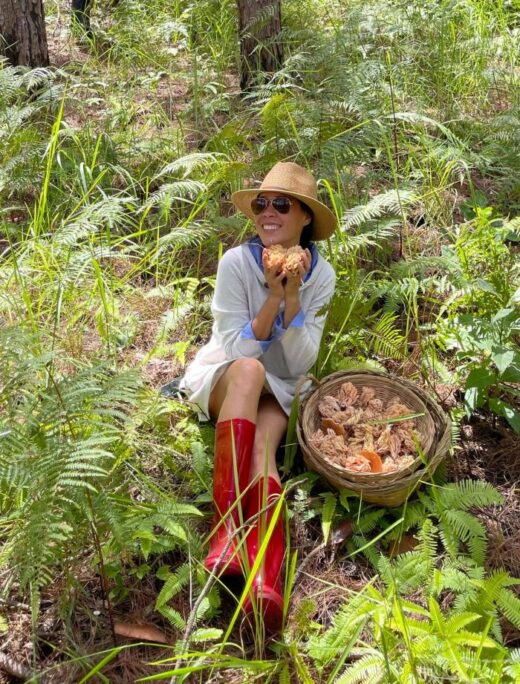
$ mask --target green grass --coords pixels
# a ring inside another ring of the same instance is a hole
[[[109,670],[115,657],[106,623],[98,642],[89,644],[77,634],[93,627],[92,607],[101,590],[94,577],[105,574],[115,616],[136,605],[144,587],[151,588],[151,620],[168,631],[174,646],[156,659],[179,658],[184,664],[177,681],[208,681],[218,672],[248,670],[241,681],[363,682],[517,681],[520,653],[505,646],[500,615],[520,628],[520,612],[511,573],[499,574],[485,554],[486,533],[468,506],[497,504],[496,493],[461,487],[456,496],[443,479],[395,512],[360,503],[345,493],[330,493],[288,453],[298,485],[287,501],[294,525],[310,544],[319,544],[346,515],[355,519],[352,539],[334,549],[335,564],[343,568],[353,561],[368,583],[357,594],[336,576],[305,578],[310,592],[304,598],[296,585],[284,634],[275,642],[243,640],[231,598],[223,586],[213,586],[201,604],[188,652],[178,653],[191,608],[205,585],[202,511],[210,514],[212,429],[198,424],[188,407],[159,397],[156,388],[178,373],[211,332],[210,304],[218,256],[252,231],[229,204],[230,193],[262,175],[278,159],[292,159],[315,170],[322,193],[337,214],[341,230],[321,248],[339,277],[316,370],[319,375],[353,366],[390,367],[431,387],[444,382],[479,395],[454,411],[457,421],[473,410],[492,412],[516,429],[518,404],[518,257],[520,190],[519,8],[514,3],[465,0],[414,2],[287,0],[283,8],[286,63],[279,73],[258,80],[245,98],[239,94],[235,2],[141,0],[93,6],[93,40],[69,35],[68,4],[53,0],[45,3],[53,57],[61,67],[42,71],[0,67],[0,358],[0,497],[4,597],[31,605],[34,673],[67,662],[68,676],[86,682]],[[64,625],[57,656],[42,656],[38,632],[49,595]],[[420,538],[419,549],[387,561],[383,549],[410,530]],[[139,656],[141,677],[151,677],[176,664]],[[486,330],[500,320],[501,338],[483,345],[475,330]],[[301,555],[292,558],[288,579],[297,576]],[[493,382],[471,384],[483,368]]]

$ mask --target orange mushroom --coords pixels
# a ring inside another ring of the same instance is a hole
[[[382,461],[380,457],[376,452],[368,450],[361,450],[360,455],[367,459],[371,465],[371,471],[374,473],[379,473],[383,472],[383,465]]]
[[[341,436],[345,436],[345,430],[343,426],[332,419],[328,418],[323,418],[321,422],[321,429],[326,433],[327,429],[332,429],[336,434]]]

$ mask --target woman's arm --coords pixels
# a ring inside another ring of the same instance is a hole
[[[215,291],[211,307],[214,319],[213,333],[224,352],[226,358],[252,357],[259,358],[271,344],[274,325],[283,296],[283,288],[281,284],[284,274],[269,274],[268,282],[272,285],[266,293],[266,298],[254,319],[251,320],[250,309],[241,256],[239,250],[229,250],[222,258],[218,266]]]
[[[280,325],[275,326],[275,335],[281,343],[286,363],[292,377],[306,374],[316,360],[327,315],[326,308],[333,296],[335,285],[335,275],[332,268],[328,264],[320,279],[314,286],[314,294],[311,302],[306,305],[306,310],[299,308],[296,314],[290,321],[290,325],[285,324],[285,315],[283,322],[284,328]]]
[[[280,305],[285,295],[283,280],[285,275],[283,271],[277,273],[275,269],[270,268],[267,256],[267,250],[264,249],[262,253],[262,261],[264,268],[264,275],[268,289],[268,295],[264,304],[252,322],[252,330],[257,340],[265,341],[271,338],[274,323],[279,311]]]

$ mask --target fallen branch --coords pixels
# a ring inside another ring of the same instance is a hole
[[[0,652],[0,669],[4,670],[9,675],[24,681],[33,681],[37,680],[40,684],[46,684],[46,680],[41,675],[35,676],[30,668],[16,661],[9,655],[1,651]]]

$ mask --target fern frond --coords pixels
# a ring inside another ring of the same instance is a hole
[[[451,535],[453,540],[457,540],[457,547],[459,541],[467,545],[471,557],[478,563],[483,563],[487,544],[487,539],[486,530],[482,523],[474,516],[462,510],[445,510],[441,516],[441,523],[445,536]]]
[[[354,664],[347,667],[344,672],[335,682],[335,684],[370,684],[382,683],[387,672],[383,654],[370,649],[371,653],[362,657],[359,661]]]
[[[503,497],[491,483],[478,480],[463,480],[456,483],[451,483],[441,489],[441,497],[443,505],[447,508],[454,508],[462,510],[468,510],[469,508],[503,504]]]
[[[406,345],[407,341],[406,336],[405,337],[395,324],[399,317],[391,312],[383,312],[381,316],[372,329],[368,330],[367,334],[373,341],[373,349],[375,354],[394,359],[401,359],[405,358],[407,351]]]
[[[517,595],[508,589],[504,588],[500,590],[497,600],[497,605],[508,620],[518,629],[520,629],[520,600]]]
[[[404,206],[407,206],[415,201],[415,196],[412,192],[403,190],[399,192],[391,190],[384,193],[377,195],[366,204],[352,208],[345,213],[341,223],[341,229],[346,232],[361,225],[366,222],[380,217],[386,213],[399,214]]]
[[[189,563],[183,563],[174,573],[170,573],[165,582],[156,600],[155,606],[157,610],[161,610],[173,597],[179,593],[184,586],[190,581],[191,573],[191,569]]]
[[[154,181],[166,175],[180,175],[185,179],[191,174],[196,171],[209,168],[227,158],[223,153],[196,152],[179,158],[163,167],[154,178]]]
[[[159,205],[163,210],[170,207],[175,202],[192,203],[195,198],[207,190],[207,186],[203,182],[192,180],[182,180],[164,184],[150,196],[143,206],[142,212],[154,206]]]
[[[334,616],[332,626],[322,634],[311,637],[307,644],[307,651],[321,671],[336,659],[339,654],[344,655],[347,649],[352,648],[358,635],[370,617],[370,613],[374,606],[373,602],[364,594],[357,594],[341,607]]]
[[[159,613],[165,617],[170,623],[173,627],[182,632],[186,627],[186,623],[184,619],[179,612],[166,604],[164,604],[157,608]]]
[[[207,225],[203,225],[197,222],[193,222],[188,225],[173,228],[167,235],[161,236],[158,242],[158,246],[153,258],[154,261],[161,257],[167,249],[179,247],[192,247],[202,244],[215,232],[215,228]]]

